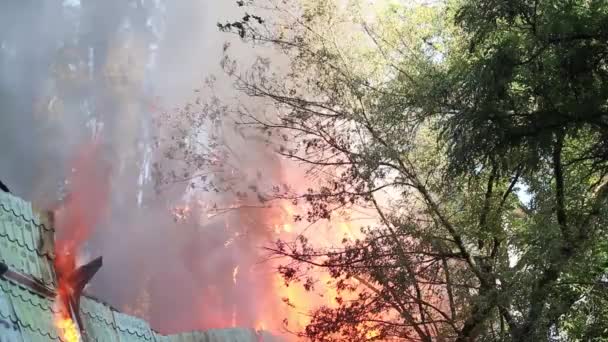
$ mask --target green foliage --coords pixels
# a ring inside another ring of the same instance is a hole
[[[607,132],[605,99],[608,94],[606,64],[608,17],[605,4],[597,1],[464,1],[456,12],[455,20],[467,36],[467,45],[454,47],[458,54],[444,76],[451,81],[440,86],[437,92],[447,95],[443,98],[447,118],[444,122],[446,138],[450,141],[454,167],[461,170],[475,166],[493,155],[502,155],[508,159],[514,152],[520,158],[523,153],[530,168],[538,166],[550,149],[552,138],[558,132],[573,134],[584,128],[605,137]],[[605,159],[603,139],[596,141],[591,150],[594,157]]]
[[[271,251],[290,260],[281,270],[287,282],[307,279],[306,272],[311,266],[327,270],[338,284],[337,293],[354,295],[358,300],[344,301],[337,308],[320,307],[302,335],[314,341],[357,341],[379,339],[481,341],[600,340],[606,335],[607,261],[606,231],[608,186],[608,82],[608,4],[602,1],[465,0],[432,6],[389,4],[385,6],[351,2],[344,8],[331,1],[309,1],[292,11],[271,5],[274,20],[257,25],[247,21],[237,33],[245,39],[275,47],[290,59],[287,75],[276,76],[267,63],[237,75],[229,62],[238,88],[250,96],[271,101],[279,114],[265,121],[248,112],[243,118],[253,124],[288,135],[292,144],[279,152],[283,157],[301,162],[327,176],[315,178],[318,186],[292,198],[309,209],[308,220],[330,219],[338,208],[362,206],[376,210],[377,222],[363,231],[363,238],[329,249],[319,249],[305,241],[279,242]],[[516,193],[525,186],[527,201]],[[381,203],[380,190],[391,194]],[[376,331],[372,338],[364,332]]]

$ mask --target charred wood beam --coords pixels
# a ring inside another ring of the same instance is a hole
[[[8,187],[1,181],[0,182],[0,190],[1,190],[5,192],[10,193],[10,191]]]
[[[99,257],[86,264],[79,267],[73,272],[69,276],[68,280],[69,284],[72,284],[72,299],[75,305],[74,310],[75,312],[79,312],[80,297],[85,286],[89,282],[102,266],[102,257]]]

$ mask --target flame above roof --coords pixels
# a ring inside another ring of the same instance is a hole
[[[53,315],[56,309],[53,305],[53,299],[56,292],[57,280],[53,265],[54,257],[54,232],[51,215],[37,211],[31,204],[7,192],[0,192],[0,266],[5,266],[6,272],[0,275],[0,334],[4,341],[62,341],[53,324]],[[269,334],[245,328],[216,329],[169,335],[163,335],[153,330],[146,321],[123,313],[91,296],[85,294],[80,297],[78,312],[81,320],[84,341],[115,342],[225,342],[280,342]],[[92,268],[100,267],[100,260],[93,260]],[[90,276],[89,272],[85,272],[83,282]]]

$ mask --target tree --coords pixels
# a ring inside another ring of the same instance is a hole
[[[278,73],[267,58],[261,58],[250,68],[243,70],[228,54],[222,64],[241,92],[271,104],[277,113],[266,117],[244,106],[237,107],[241,123],[286,137],[277,154],[307,166],[316,183],[306,192],[277,191],[274,197],[292,200],[307,209],[307,221],[330,220],[337,210],[356,206],[374,209],[378,223],[362,229],[363,237],[331,248],[318,248],[301,235],[296,241],[278,241],[269,251],[287,260],[279,269],[287,282],[302,282],[307,289],[316,286],[310,269],[323,269],[333,277],[337,293],[336,307],[321,307],[311,313],[311,322],[300,335],[314,341],[418,340],[425,341],[532,341],[566,338],[574,340],[600,340],[606,333],[603,305],[607,299],[606,204],[608,189],[606,150],[606,73],[608,6],[601,1],[467,0],[428,5],[385,5],[371,8],[354,1],[345,6],[330,0],[319,0],[302,3],[237,3],[247,9],[241,20],[218,26],[258,45],[270,46],[290,60],[286,69]]]

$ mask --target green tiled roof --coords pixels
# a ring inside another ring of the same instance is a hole
[[[6,283],[7,281],[0,279],[1,283],[0,300],[0,334],[6,341],[22,341],[21,336],[21,331],[19,327],[17,316],[13,308],[11,292],[9,291],[10,287]]]
[[[0,276],[0,342],[37,342],[62,341],[53,324],[54,298],[48,297],[54,292],[56,281],[53,265],[54,255],[54,230],[48,222],[48,218],[34,210],[31,204],[8,193],[0,192],[0,261],[6,264],[18,277]],[[258,337],[252,329],[215,329],[202,332],[191,332],[166,336],[153,331],[146,321],[117,311],[105,304],[83,294],[80,300],[80,316],[87,341],[92,342],[258,342]],[[268,337],[264,337],[264,342],[272,342]]]
[[[197,331],[178,334],[168,336],[156,335],[156,342],[257,342],[259,339],[256,333],[253,329],[241,328],[228,328],[224,329],[212,329],[205,331]],[[265,342],[279,342],[278,340],[274,340],[269,336],[262,340]]]
[[[125,342],[136,341],[150,341],[154,339],[154,335],[151,330],[147,322],[141,319],[122,313],[118,312],[114,312],[114,317],[116,324],[117,330],[119,334],[120,340]]]
[[[231,342],[250,341],[257,341],[256,335],[253,329],[241,329],[215,329],[207,331],[204,333],[207,337],[206,341],[211,342],[222,342],[227,341]]]
[[[53,230],[42,223],[41,216],[33,211],[30,203],[4,192],[0,192],[0,260],[6,264],[12,269],[41,282],[47,286],[52,287],[55,281],[52,265],[53,256]]]
[[[23,341],[58,341],[59,338],[53,324],[52,316],[53,314],[52,307],[53,303],[50,299],[36,293],[24,286],[15,282],[4,279],[0,279],[0,285],[2,300],[2,307],[0,311],[3,320],[12,324],[13,335],[17,335],[18,330]],[[14,341],[19,341],[22,339],[17,339]]]
[[[114,321],[114,317],[112,311],[108,306],[85,296],[82,296],[80,304],[80,311],[87,336],[91,342],[120,342],[116,329],[116,325]]]

